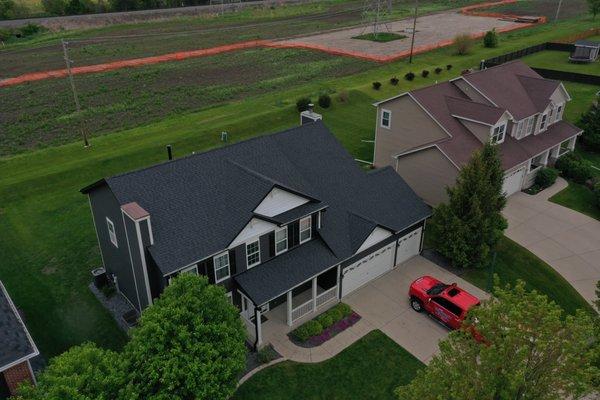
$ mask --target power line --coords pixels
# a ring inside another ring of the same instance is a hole
[[[77,112],[79,114],[81,114],[81,109],[77,91],[73,77],[71,67],[72,60],[70,60],[68,53],[68,43],[63,39],[61,39],[65,63],[71,88],[75,103]],[[81,120],[80,125],[80,130],[84,143],[84,147],[89,147],[89,143],[86,131],[83,123]]]
[[[414,50],[414,46],[416,30],[416,26],[418,14],[418,0],[415,0],[415,9],[414,14],[413,25],[411,41],[410,54],[409,59],[409,63],[412,63],[413,54]]]

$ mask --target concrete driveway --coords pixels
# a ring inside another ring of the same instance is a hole
[[[428,363],[433,356],[438,352],[438,342],[449,334],[449,330],[424,313],[416,313],[409,305],[407,294],[410,283],[417,278],[424,275],[431,275],[447,283],[456,282],[459,286],[482,299],[488,297],[487,293],[420,256],[417,256],[398,266],[390,272],[366,285],[342,300],[358,312],[372,329],[379,329],[404,348],[424,363]]]
[[[523,193],[517,193],[509,197],[507,205],[503,212],[509,223],[509,228],[505,231],[506,236],[523,246],[553,267],[560,274],[591,304],[595,297],[595,283],[600,280],[600,221],[549,201],[548,198],[562,190],[567,186],[567,182],[560,177],[553,186],[534,196]]]

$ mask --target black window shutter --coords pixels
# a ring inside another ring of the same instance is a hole
[[[237,272],[236,267],[236,256],[235,249],[234,251],[233,249],[229,251],[229,257],[230,271],[230,275],[234,275]]]
[[[271,232],[268,237],[269,243],[269,255],[270,257],[274,257],[275,255],[275,233],[273,232]]]

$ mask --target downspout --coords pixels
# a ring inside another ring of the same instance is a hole
[[[259,320],[258,322],[258,317],[257,313],[258,307],[255,307],[254,311],[255,321],[255,340],[253,346],[253,350],[256,351],[258,350],[258,343],[259,337],[258,326]]]

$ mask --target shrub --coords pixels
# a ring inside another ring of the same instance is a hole
[[[327,94],[321,94],[318,99],[318,103],[320,107],[325,108],[325,109],[330,107],[331,103],[331,97]]]
[[[409,72],[405,74],[404,78],[409,81],[410,81],[414,80],[415,76],[416,75],[412,72]]]
[[[344,318],[352,314],[352,310],[350,306],[344,303],[339,303],[334,307],[336,308],[340,311]]]
[[[558,175],[558,170],[551,168],[542,168],[537,174],[535,180],[535,184],[540,186],[541,190],[550,186],[555,182]]]
[[[379,90],[381,86],[381,82],[377,81],[375,82],[373,82],[372,85],[373,89],[378,90]]]
[[[600,152],[600,105],[598,101],[595,101],[585,113],[581,117],[579,125],[584,131],[582,138],[583,144],[591,150],[598,152]]]
[[[67,5],[66,0],[42,0],[42,5],[44,9],[48,14],[55,15],[65,15],[66,5]]]
[[[561,172],[564,177],[571,179],[576,182],[582,184],[584,183],[593,176],[594,172],[591,166],[586,163],[582,158],[573,153],[569,153],[561,157],[556,161],[555,166]]]
[[[399,79],[395,76],[390,79],[390,84],[391,84],[395,86],[399,83]]]
[[[486,32],[486,33],[483,39],[484,47],[489,48],[494,48],[498,46],[498,36],[494,28],[491,30]]]
[[[600,181],[598,181],[594,184],[593,191],[595,195],[596,203],[596,204],[599,208],[600,206]]]
[[[333,323],[340,321],[343,317],[342,312],[341,314],[340,310],[335,307],[332,308],[326,312],[329,316],[332,319]]]
[[[429,75],[429,71],[428,70],[424,70],[421,72],[421,76],[424,78],[425,78]]]
[[[300,341],[303,342],[307,341],[310,337],[318,335],[323,331],[322,325],[316,320],[310,320],[299,327],[293,331],[293,335]]]
[[[23,37],[31,36],[36,34],[45,30],[45,28],[39,25],[30,23],[26,25],[20,28],[19,27],[19,31]]]
[[[296,103],[296,107],[299,113],[300,112],[308,110],[309,106],[312,102],[310,98],[306,97],[305,97],[298,99]]]
[[[1,28],[0,29],[0,41],[6,41],[12,37],[15,35],[11,29]]]
[[[258,351],[257,356],[258,356],[258,360],[261,364],[265,364],[277,358],[277,354],[273,348],[269,345],[268,345]]]
[[[444,70],[440,67],[436,67],[434,71],[435,71],[436,74],[439,74]]]
[[[467,34],[460,34],[455,37],[454,42],[455,47],[455,51],[457,55],[467,55],[470,51],[472,47],[472,38]]]
[[[330,314],[324,313],[317,318],[317,320],[321,325],[323,329],[325,329],[329,327],[338,321],[333,319]]]
[[[0,0],[0,19],[6,19],[15,18],[15,14],[16,4],[13,0]]]
[[[452,69],[453,66],[451,64],[447,64],[449,65],[446,65],[446,68],[448,71]]]
[[[349,100],[349,94],[347,90],[341,90],[338,97],[340,102],[345,103],[347,103]]]

